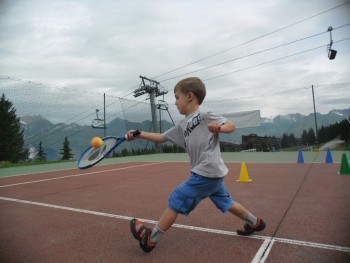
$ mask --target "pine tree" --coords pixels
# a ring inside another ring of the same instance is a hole
[[[347,147],[349,145],[350,137],[350,122],[348,120],[344,120],[339,124],[340,126],[340,139],[345,141]]]
[[[314,130],[311,128],[308,130],[307,137],[307,139],[310,145],[311,145],[315,144],[317,140],[316,137]]]
[[[309,144],[308,139],[308,134],[306,130],[303,130],[303,132],[301,138],[301,143],[305,146]]]
[[[16,114],[16,110],[13,106],[13,103],[5,97],[5,94],[2,94],[0,101],[0,156],[0,161],[18,162],[18,161],[27,159],[28,154],[28,150],[24,149],[24,138],[23,132],[25,132],[21,129],[20,120]]]
[[[62,158],[60,159],[65,160],[71,160],[69,159],[73,158],[73,154],[70,152],[72,151],[70,147],[70,143],[66,135],[63,145],[63,149],[62,147],[60,154],[62,154]]]
[[[42,145],[42,141],[40,141],[39,143],[38,158],[36,159],[43,161],[47,160],[46,159],[46,154]]]

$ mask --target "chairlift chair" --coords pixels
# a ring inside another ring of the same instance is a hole
[[[92,128],[100,129],[104,129],[104,119],[100,119],[98,116],[98,111],[100,110],[96,109],[96,118],[92,120],[91,124]]]

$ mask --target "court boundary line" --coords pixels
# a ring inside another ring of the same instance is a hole
[[[70,167],[70,168],[57,169],[53,170],[39,171],[34,171],[29,173],[17,174],[1,176],[0,179],[7,178],[23,176],[31,175],[42,174],[50,173],[64,171],[76,170],[78,168],[74,167]],[[139,162],[146,163],[153,163],[156,161],[127,161],[123,162],[107,163],[101,163],[97,166],[95,167],[101,167],[109,165],[123,164],[134,163],[141,163]],[[164,162],[168,162],[169,161],[164,161]],[[158,163],[162,163],[162,162],[158,162]],[[7,168],[2,168],[5,169]]]
[[[149,166],[159,164],[162,162],[152,162],[154,163],[149,163],[138,165],[129,166],[125,167],[121,167],[112,169],[97,171],[92,172],[82,173],[71,175],[57,177],[45,179],[30,181],[18,183],[11,184],[5,185],[0,185],[0,188],[4,188],[14,186],[29,184],[38,183],[48,181],[63,179],[74,177],[84,176],[85,175],[101,173],[115,171],[120,170],[124,170],[128,169],[141,167],[145,166]]]
[[[263,243],[260,247],[252,261],[252,263],[264,263],[267,258],[268,254],[269,254],[272,247],[274,243],[274,240],[273,237],[271,241],[268,240],[270,239],[265,239]]]
[[[200,227],[178,224],[174,224],[173,227],[177,228],[209,233],[240,237],[242,238],[246,238],[264,240],[263,244],[261,245],[254,258],[252,263],[259,262],[264,262],[268,255],[272,247],[275,242],[302,246],[335,251],[350,253],[350,247],[333,245],[313,242],[274,237],[264,236],[259,235],[243,236],[238,235],[236,232],[216,229]],[[114,214],[89,210],[57,205],[26,200],[14,198],[0,196],[0,200],[5,201],[24,204],[33,205],[43,207],[86,214],[91,215],[113,218],[130,221],[133,217]],[[140,218],[140,220],[146,223],[155,224],[157,223],[157,221],[148,219],[144,219]]]
[[[0,180],[2,179],[14,177],[25,176],[29,175],[42,174],[56,172],[63,171],[76,170],[76,168],[72,167],[71,168],[59,169],[55,170],[39,171],[30,173],[16,174],[10,175],[0,176]],[[226,161],[224,160],[225,163],[232,164],[242,164],[240,163],[244,162],[247,164],[257,164],[261,165],[268,164],[266,165],[277,164],[297,164],[297,162],[295,161],[289,161],[283,162],[285,161],[278,162],[274,161],[270,162],[242,161]],[[97,167],[103,167],[103,166],[120,164],[133,163],[155,163],[155,161],[152,161],[147,160],[143,161],[130,161],[111,163],[101,164]],[[169,160],[167,161],[157,161],[157,163],[185,163],[190,164],[190,161],[173,161]],[[305,164],[325,164],[325,162],[305,162]],[[339,164],[342,162],[333,162],[333,164]],[[1,169],[8,169],[6,168],[0,168]]]

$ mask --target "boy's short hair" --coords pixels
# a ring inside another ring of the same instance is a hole
[[[179,91],[187,95],[190,91],[191,92],[195,95],[197,99],[199,104],[203,104],[202,103],[206,95],[206,88],[203,82],[199,78],[195,77],[190,77],[180,81],[176,84],[174,88],[174,92]]]

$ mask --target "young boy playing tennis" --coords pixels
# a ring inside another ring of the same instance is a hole
[[[180,113],[186,117],[172,128],[162,134],[156,133],[143,132],[138,136],[134,137],[131,130],[127,134],[127,139],[132,140],[139,138],[158,143],[162,143],[170,141],[184,148],[189,154],[192,168],[190,178],[185,182],[179,185],[169,197],[169,205],[165,210],[155,227],[152,229],[145,226],[137,219],[132,219],[130,223],[131,231],[135,239],[137,239],[142,249],[146,252],[150,252],[156,245],[165,232],[173,225],[176,220],[179,213],[187,216],[199,203],[202,200],[209,197],[216,207],[223,212],[228,211],[241,219],[246,221],[242,230],[237,230],[238,235],[250,235],[256,231],[262,231],[265,227],[264,221],[259,217],[254,216],[241,205],[231,199],[230,195],[227,191],[224,182],[224,178],[228,171],[221,157],[219,142],[219,133],[230,133],[235,130],[235,126],[233,122],[229,121],[225,118],[210,112],[202,112],[199,108],[203,101],[206,95],[206,91],[205,86],[199,78],[191,77],[182,80],[175,86],[174,91],[176,102],[175,104]]]

